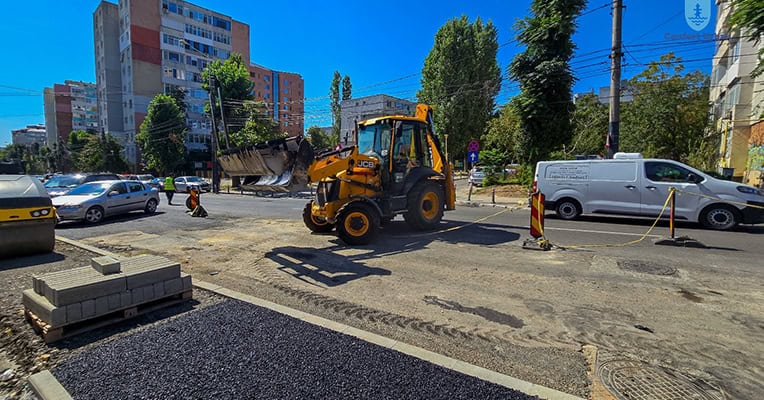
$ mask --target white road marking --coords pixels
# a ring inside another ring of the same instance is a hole
[[[636,236],[640,237],[644,235],[644,233],[632,233],[622,232],[602,231],[582,229],[563,228],[551,227],[544,227],[545,230],[568,231],[572,232],[593,233],[598,234],[617,235],[630,236]],[[647,237],[660,238],[665,236],[659,235],[647,235]]]

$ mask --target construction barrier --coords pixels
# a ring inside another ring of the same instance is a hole
[[[193,217],[207,217],[208,215],[205,209],[201,206],[200,201],[200,194],[199,190],[195,188],[191,188],[189,191],[189,196],[186,201],[187,208],[191,211],[190,214]]]
[[[538,239],[544,236],[543,230],[544,218],[544,212],[545,214],[544,205],[545,197],[541,192],[537,192],[531,195],[530,235],[536,239]]]

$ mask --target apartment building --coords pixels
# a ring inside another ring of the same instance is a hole
[[[388,115],[412,115],[416,109],[416,103],[384,94],[375,95],[345,100],[341,102],[340,123],[340,143],[344,145],[350,145],[354,143],[354,131],[356,123],[363,120]]]
[[[203,109],[208,96],[202,88],[202,71],[211,61],[229,58],[232,53],[239,53],[249,67],[251,80],[256,84],[256,98],[264,100],[285,131],[302,134],[302,115],[303,81],[299,75],[279,72],[250,63],[249,25],[235,20],[229,16],[179,0],[120,0],[117,5],[102,1],[94,13],[95,50],[98,99],[102,112],[99,118],[112,131],[122,132],[128,161],[135,164],[139,158],[135,141],[135,135],[147,113],[149,101],[158,93],[171,93],[178,88],[184,91],[187,104],[187,122],[186,147],[189,152],[207,151],[211,138],[212,124]],[[299,102],[300,108],[294,106]]]
[[[66,80],[63,84],[54,84],[52,88],[44,88],[44,97],[45,128],[47,135],[46,142],[50,145],[67,142],[70,132],[76,130],[99,132],[98,109],[95,84],[81,81]]]
[[[764,82],[761,77],[754,79],[750,75],[757,63],[757,53],[764,43],[754,44],[747,32],[731,28],[729,18],[734,6],[731,1],[717,0],[717,20],[715,30],[717,37],[729,39],[718,41],[713,60],[712,78],[710,92],[710,101],[712,105],[712,115],[717,131],[722,133],[720,149],[720,171],[731,175],[734,180],[755,185],[761,184],[764,171],[764,125],[761,120],[764,115]]]
[[[12,139],[13,144],[29,146],[35,143],[41,146],[45,146],[47,142],[46,126],[42,124],[37,124],[35,125],[28,125],[24,128],[11,131]]]

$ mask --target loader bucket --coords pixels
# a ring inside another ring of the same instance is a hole
[[[218,158],[219,164],[228,175],[241,177],[241,187],[248,190],[262,190],[282,192],[293,192],[307,190],[308,176],[307,169],[313,160],[314,154],[309,142],[298,137],[281,139],[245,147],[227,150]]]

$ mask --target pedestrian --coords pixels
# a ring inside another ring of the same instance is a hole
[[[171,174],[165,179],[164,189],[168,200],[168,205],[172,205],[172,201],[174,194],[175,190],[174,181],[174,176],[175,175]]]

